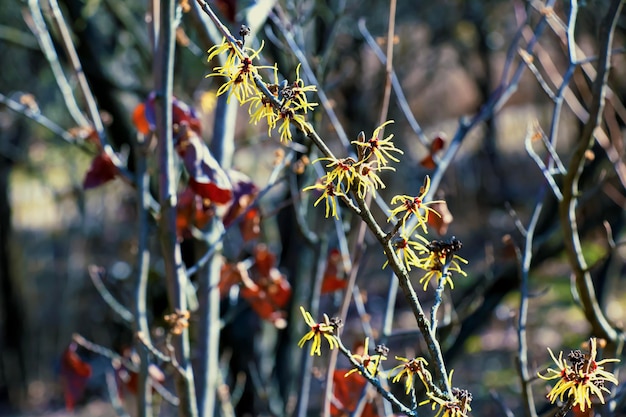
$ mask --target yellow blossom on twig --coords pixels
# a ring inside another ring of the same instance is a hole
[[[422,241],[426,243],[425,248],[428,255],[418,266],[428,272],[420,279],[419,283],[423,284],[424,292],[433,276],[438,280],[445,279],[444,285],[449,284],[451,288],[454,288],[454,284],[451,278],[451,273],[455,272],[467,277],[467,275],[462,269],[460,263],[468,264],[468,261],[454,253],[461,249],[462,245],[460,241],[454,237],[449,241],[439,241],[435,240],[428,242],[425,238],[418,236]]]
[[[603,393],[610,393],[609,389],[604,386],[608,382],[618,385],[618,381],[612,373],[604,369],[603,364],[611,362],[619,362],[619,359],[607,359],[596,361],[597,351],[597,338],[590,338],[589,353],[585,354],[579,350],[571,351],[567,358],[569,365],[563,357],[563,352],[559,352],[558,360],[549,347],[548,352],[559,369],[548,368],[545,376],[538,374],[541,379],[548,380],[559,379],[547,396],[552,404],[558,400],[563,401],[565,397],[572,401],[571,406],[579,406],[582,411],[591,406],[591,396],[597,396],[601,403],[605,402]]]
[[[376,349],[377,353],[373,355],[368,354],[369,341],[369,337],[365,338],[365,343],[363,347],[363,354],[352,354],[351,357],[356,361],[361,364],[366,371],[372,376],[376,375],[381,360],[385,360],[387,359],[386,355],[389,349],[386,346],[382,345],[377,346]],[[360,369],[355,367],[344,375],[346,377],[356,372],[361,373]]]
[[[391,211],[388,221],[402,213],[404,213],[400,220],[402,224],[403,231],[406,231],[406,225],[411,216],[415,216],[417,223],[415,227],[419,226],[423,229],[424,233],[427,233],[427,229],[426,225],[429,213],[441,217],[440,214],[429,206],[433,204],[443,202],[439,200],[427,202],[423,201],[430,188],[430,180],[429,176],[425,176],[424,184],[420,189],[419,195],[414,197],[407,195],[397,195],[391,199],[391,204],[400,204],[399,206],[391,210]],[[412,233],[414,229],[413,229],[408,232]]]
[[[298,347],[302,348],[306,342],[312,340],[310,354],[312,356],[316,354],[321,355],[322,336],[326,339],[331,350],[339,347],[334,335],[337,328],[341,325],[338,319],[331,319],[324,313],[324,321],[319,323],[315,322],[309,312],[307,312],[301,305],[300,309],[306,323],[310,328],[309,332],[302,337],[298,343]]]
[[[466,390],[454,387],[451,391],[452,397],[450,398],[443,397],[442,395],[431,390],[426,393],[427,399],[423,401],[419,404],[419,406],[430,403],[433,410],[438,409],[434,417],[467,417],[468,413],[471,409],[472,394]],[[448,376],[449,385],[452,385],[451,381],[453,372],[453,369]]]
[[[425,368],[428,364],[424,358],[418,357],[412,359],[396,356],[395,358],[403,363],[393,368],[390,373],[394,373],[397,369],[399,372],[393,377],[392,382],[396,383],[404,376],[406,376],[405,382],[406,394],[410,392],[413,387],[415,375],[423,382],[427,392],[430,391],[430,386],[432,379],[430,372]]]
[[[328,218],[330,216],[339,219],[337,208],[337,197],[344,196],[346,195],[337,188],[334,182],[329,180],[327,175],[311,186],[304,188],[303,191],[316,190],[322,190],[323,192],[321,196],[315,201],[314,206],[316,206],[323,200],[325,200],[326,214],[324,215]]]
[[[361,148],[364,153],[362,159],[365,160],[373,156],[380,167],[388,165],[389,161],[400,162],[391,152],[403,154],[403,151],[395,147],[395,146],[391,140],[395,136],[392,134],[388,135],[386,138],[382,139],[379,138],[380,133],[385,126],[394,122],[393,119],[384,123],[375,129],[371,138],[366,141],[364,135],[360,136],[364,139],[350,142]]]

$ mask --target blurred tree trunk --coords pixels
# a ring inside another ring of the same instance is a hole
[[[17,408],[20,397],[25,393],[26,379],[24,355],[25,349],[23,331],[26,319],[20,294],[19,287],[16,282],[16,277],[12,275],[11,266],[10,241],[11,237],[11,208],[9,200],[9,177],[13,162],[12,158],[0,152],[0,403],[9,403]],[[8,143],[11,149],[16,142],[21,130],[16,129],[10,132],[0,130],[0,143]]]

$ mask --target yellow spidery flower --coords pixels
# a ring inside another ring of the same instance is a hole
[[[604,386],[607,381],[617,385],[618,381],[612,373],[604,369],[603,364],[611,362],[619,362],[619,359],[607,359],[596,361],[597,351],[597,338],[591,338],[589,342],[589,353],[585,354],[580,350],[571,351],[567,358],[568,364],[563,357],[563,352],[559,352],[558,360],[549,347],[548,350],[558,369],[547,368],[548,375],[537,374],[541,379],[548,380],[559,379],[547,396],[550,402],[554,404],[557,400],[564,401],[565,396],[569,399],[573,398],[572,407],[579,406],[582,412],[592,405],[591,396],[597,396],[603,405],[605,401],[602,392],[610,394],[610,390]]]
[[[307,124],[305,117],[301,114],[297,114],[292,108],[284,108],[279,112],[278,119],[283,121],[282,122],[279,127],[280,141],[283,142],[283,141],[287,142],[292,140],[292,134],[290,128],[293,124],[296,128],[301,129]]]
[[[369,189],[374,196],[377,189],[382,189],[387,188],[377,173],[385,169],[396,171],[393,167],[376,166],[371,163],[363,163],[358,167],[357,172],[359,179],[357,183],[357,195],[364,199]]]
[[[313,185],[305,188],[302,191],[317,190],[322,190],[323,192],[321,196],[315,201],[314,206],[316,206],[323,200],[325,200],[326,214],[324,215],[328,218],[330,216],[340,219],[337,212],[337,197],[345,196],[345,194],[339,190],[337,188],[332,180],[329,180],[327,175],[326,175]]]
[[[453,237],[450,241],[440,241],[434,240],[429,242],[423,237],[418,235],[419,239],[426,243],[425,248],[428,256],[420,261],[419,267],[428,272],[420,279],[419,283],[423,284],[424,292],[433,276],[438,280],[445,279],[444,285],[449,284],[453,290],[454,284],[451,278],[451,273],[455,272],[467,277],[467,275],[462,269],[459,262],[467,264],[467,260],[455,254],[462,247],[462,243],[457,239]],[[446,272],[444,275],[444,268]]]
[[[313,110],[319,103],[309,102],[306,95],[307,92],[316,92],[317,90],[316,86],[312,85],[307,86],[301,78],[300,73],[301,64],[298,64],[296,71],[296,80],[289,86],[283,89],[282,93],[286,101],[284,105],[286,107],[292,107],[294,111],[302,111],[306,114],[309,110]]]
[[[375,129],[371,138],[367,141],[361,141],[357,140],[350,143],[362,148],[365,152],[363,160],[367,160],[372,155],[380,166],[384,166],[388,165],[389,161],[400,162],[391,152],[395,152],[403,155],[403,151],[395,147],[392,140],[394,136],[392,133],[383,139],[379,138],[380,133],[385,126],[395,122],[391,120],[384,123]],[[363,134],[363,139],[365,139]]]
[[[467,260],[458,256],[455,252],[459,251],[463,245],[460,240],[454,237],[448,241],[435,240],[428,242],[423,236],[416,236],[425,244],[426,252],[428,256],[422,260],[418,266],[428,272],[420,279],[419,283],[424,285],[425,292],[431,279],[434,278],[438,281],[442,279],[446,281],[442,285],[448,284],[454,290],[454,283],[452,280],[452,271],[467,277],[467,273],[461,268],[461,263],[467,264]]]
[[[391,199],[391,204],[401,204],[397,207],[393,209],[392,208],[388,221],[403,212],[404,213],[401,219],[403,231],[406,231],[406,226],[407,222],[411,216],[415,216],[417,220],[417,224],[415,227],[419,226],[422,227],[424,233],[427,233],[427,227],[426,227],[428,216],[431,213],[441,218],[441,216],[438,212],[429,206],[436,203],[441,203],[441,200],[431,201],[426,203],[423,201],[430,188],[430,180],[429,176],[425,177],[424,185],[420,189],[419,196],[397,195]],[[408,232],[412,233],[414,229],[413,229]]]
[[[264,45],[263,42],[258,50],[252,50],[251,54],[245,54],[241,55],[237,50],[233,59],[227,61],[223,66],[214,67],[214,73],[207,76],[224,76],[229,79],[216,91],[218,96],[228,91],[228,102],[234,95],[241,105],[246,102],[248,98],[261,93],[256,84],[255,79],[258,75],[258,70],[262,68],[273,68],[266,66],[257,66],[253,64],[253,60],[258,57]]]
[[[309,312],[307,312],[301,305],[300,309],[306,323],[310,327],[310,331],[303,336],[298,343],[298,345],[301,349],[308,340],[312,340],[310,354],[312,356],[316,354],[321,357],[322,336],[326,339],[331,350],[339,347],[334,335],[336,330],[340,325],[339,321],[334,319],[332,320],[324,313],[324,321],[319,323],[315,322]]]
[[[430,391],[429,387],[432,380],[432,377],[430,373],[426,368],[428,364],[424,358],[418,357],[412,359],[396,356],[395,358],[403,363],[391,369],[390,373],[393,374],[396,370],[400,371],[393,377],[392,382],[396,383],[404,376],[406,376],[405,382],[406,394],[410,392],[413,387],[415,376],[419,377],[428,392]]]
[[[371,376],[375,376],[378,370],[379,365],[381,360],[387,360],[386,353],[388,352],[388,348],[383,345],[377,346],[376,351],[379,352],[373,355],[368,355],[369,337],[367,337],[364,344],[363,349],[363,354],[352,354],[351,357],[361,364],[365,369]],[[344,375],[345,378],[356,372],[361,373],[359,369],[355,367]]]
[[[434,417],[467,417],[467,414],[471,409],[472,394],[466,390],[453,387],[451,393],[453,398],[445,398],[432,391],[427,391],[427,399],[423,401],[419,404],[419,406],[430,403],[433,411],[438,408],[438,410]],[[453,372],[453,369],[449,375],[449,384],[452,385],[451,381]]]
[[[265,119],[268,126],[268,136],[271,135],[271,131],[276,127],[276,124],[279,119],[279,116],[274,106],[269,98],[262,94],[258,94],[251,97],[246,101],[250,104],[248,110],[250,117],[250,122],[256,124],[261,120]]]
[[[411,266],[421,267],[422,263],[419,255],[428,251],[425,245],[420,242],[408,239],[403,233],[394,242],[396,253],[408,271],[411,271]],[[388,259],[383,266],[383,270],[388,264]]]

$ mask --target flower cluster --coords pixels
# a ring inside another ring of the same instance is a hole
[[[402,154],[403,152],[395,146],[391,140],[394,136],[392,134],[383,139],[379,139],[382,129],[394,121],[387,121],[375,129],[370,139],[366,140],[363,131],[358,136],[358,140],[351,142],[357,146],[358,160],[351,157],[341,158],[320,158],[313,162],[324,161],[330,162],[326,165],[327,173],[315,184],[306,188],[302,191],[315,190],[323,192],[313,205],[317,206],[322,200],[326,200],[326,217],[332,216],[338,218],[337,205],[337,197],[346,197],[350,191],[354,191],[359,198],[363,199],[368,192],[375,193],[377,189],[386,188],[379,175],[382,170],[396,170],[392,167],[388,166],[389,160],[399,162],[392,152]]]
[[[249,103],[250,121],[256,123],[264,119],[268,125],[268,134],[278,127],[281,141],[288,141],[292,139],[291,125],[305,132],[308,128],[305,117],[306,113],[318,105],[308,101],[306,93],[316,91],[316,86],[306,86],[299,73],[300,65],[296,70],[296,79],[293,83],[286,82],[279,82],[277,66],[260,66],[255,64],[263,47],[263,43],[257,50],[243,46],[243,41],[234,41],[224,38],[221,44],[215,46],[209,50],[209,61],[219,55],[226,54],[225,63],[221,66],[217,66],[209,76],[220,76],[228,78],[217,91],[217,95],[228,93],[228,101],[234,96],[240,104]],[[264,81],[259,73],[259,69],[270,69],[274,70],[274,83],[268,83]],[[241,34],[248,33],[242,30]]]
[[[580,350],[571,351],[567,358],[567,362],[563,357],[563,352],[559,353],[558,360],[548,347],[549,352],[558,369],[547,368],[548,375],[537,375],[544,380],[558,380],[547,396],[550,402],[554,403],[558,400],[562,401],[567,397],[572,407],[577,406],[584,412],[586,408],[591,407],[591,397],[596,396],[604,405],[604,398],[603,393],[611,393],[605,386],[608,381],[616,385],[618,381],[612,373],[604,369],[603,364],[611,362],[619,362],[619,359],[607,359],[596,361],[597,351],[597,342],[596,338],[591,338],[589,344],[589,353],[585,354]]]
[[[426,271],[425,275],[419,281],[425,290],[433,277],[438,283],[444,280],[443,285],[449,284],[452,289],[454,285],[450,273],[455,272],[467,276],[461,267],[461,262],[466,265],[468,261],[455,254],[463,247],[460,241],[454,237],[449,241],[428,240],[415,232],[420,229],[426,234],[429,216],[442,216],[430,205],[444,203],[440,200],[425,202],[424,200],[430,189],[430,179],[427,175],[417,196],[401,195],[394,196],[390,203],[399,205],[392,210],[388,219],[399,218],[396,228],[399,232],[399,236],[393,242],[396,249],[396,254],[400,259],[407,270],[411,271],[412,266]]]
[[[426,391],[426,399],[418,405],[430,404],[433,410],[438,409],[435,417],[466,417],[471,408],[472,395],[468,391],[453,387],[450,394],[443,394],[433,383],[431,374],[427,368],[428,363],[423,357],[416,357],[412,359],[396,356],[395,358],[402,363],[390,370],[386,377],[391,378],[392,383],[397,383],[404,378],[404,384],[407,395],[414,390],[415,381],[421,381]],[[299,340],[298,347],[303,348],[307,341],[312,340],[310,355],[321,355],[322,336],[327,339],[330,349],[338,348],[351,359],[354,367],[343,375],[347,377],[355,373],[363,375],[370,379],[376,378],[379,374],[380,362],[387,359],[389,348],[384,345],[377,345],[374,354],[369,354],[369,338],[366,338],[361,353],[350,353],[342,344],[335,331],[341,326],[338,318],[331,319],[324,313],[324,321],[319,323],[314,321],[310,313],[300,306],[304,319],[310,330]],[[451,387],[452,370],[447,378]]]

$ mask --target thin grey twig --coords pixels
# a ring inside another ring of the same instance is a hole
[[[284,37],[288,45],[298,60],[309,82],[317,86],[317,94],[324,109],[336,133],[344,148],[350,147],[350,141],[337,116],[332,107],[331,103],[319,82],[304,53],[299,47],[292,34],[285,28],[283,23],[274,13],[270,13],[269,17],[281,30]]]
[[[133,183],[133,175],[128,171],[119,157],[107,141],[106,133],[104,127],[95,98],[89,86],[76,50],[71,38],[71,34],[56,0],[49,0],[49,4],[51,9],[53,18],[61,37],[61,43],[66,53],[77,78],[78,85],[85,100],[90,118],[101,142],[102,149],[111,160],[123,177]]]
[[[160,238],[166,278],[170,308],[175,311],[187,312],[187,286],[189,281],[182,258],[180,245],[177,240],[176,223],[177,169],[174,156],[173,119],[172,109],[173,93],[173,76],[177,6],[178,2],[174,0],[165,0],[160,3],[160,27],[154,66],[155,84],[157,99],[155,103],[156,131],[159,139],[157,149],[159,172],[159,202],[161,206],[161,215],[159,219]],[[190,360],[190,348],[189,331],[185,327],[174,341],[175,345],[172,354],[172,361],[179,370],[175,379],[176,390],[180,403],[178,410],[181,417],[197,417],[198,413],[193,372]]]
[[[126,307],[119,303],[106,287],[102,281],[101,275],[104,273],[104,269],[95,265],[90,265],[88,268],[89,275],[96,289],[102,298],[109,306],[117,314],[128,323],[132,323],[134,320],[134,316]]]
[[[397,103],[409,124],[423,146],[429,147],[430,141],[427,137],[413,114],[407,101],[396,73],[392,69],[391,74],[391,80]],[[369,46],[383,65],[386,65],[386,59],[385,55],[376,42],[368,30],[364,19],[360,19],[358,23],[359,30]]]
[[[543,208],[543,202],[545,194],[544,187],[537,197],[537,201],[528,226],[526,230],[523,255],[520,260],[520,273],[521,277],[520,290],[520,302],[517,331],[518,335],[518,353],[517,362],[522,388],[522,397],[524,400],[524,408],[526,417],[536,417],[537,415],[528,368],[528,349],[526,333],[526,327],[528,312],[528,299],[529,295],[528,282],[533,253],[533,243],[534,235],[539,218]]]
[[[71,144],[77,144],[76,138],[67,131],[45,116],[40,113],[38,109],[33,108],[25,104],[19,102],[0,93],[0,103],[4,104],[7,108],[28,118],[55,134],[65,141]]]
[[[541,170],[544,177],[550,186],[556,198],[560,201],[563,199],[562,193],[552,174],[541,158],[534,150],[532,145],[533,139],[536,134],[544,134],[541,132],[537,132],[536,129],[529,125],[527,132],[524,142],[525,144],[525,148],[528,154],[533,160]]]
[[[29,0],[28,5],[31,15],[32,21],[25,19],[26,22],[36,38],[42,51],[48,62],[69,113],[77,125],[82,126],[92,125],[82,113],[63,69],[60,63],[51,37],[40,8],[41,4],[40,0]]]
[[[407,407],[390,392],[383,387],[377,377],[370,375],[368,371],[354,358],[352,354],[343,344],[339,338],[336,338],[339,346],[339,350],[350,360],[351,364],[359,370],[360,374],[364,376],[376,389],[384,398],[399,409],[404,414],[408,416],[417,417],[417,412],[414,410]]]
[[[147,168],[147,143],[138,139],[135,144],[135,169],[137,181],[136,188],[138,214],[137,215],[138,230],[137,235],[137,266],[135,292],[135,319],[134,327],[136,335],[141,334],[147,339],[147,344],[151,346],[150,335],[150,330],[147,317],[147,296],[150,261],[150,252],[148,248],[148,238],[150,223],[148,216],[150,209],[150,201],[152,197],[150,193],[150,178]],[[152,417],[153,413],[152,404],[152,388],[149,383],[149,356],[144,348],[137,348],[140,359],[137,392],[138,392],[137,411],[138,417]],[[136,341],[138,346],[143,342]]]
[[[612,0],[600,27],[600,50],[598,64],[597,75],[592,89],[594,98],[589,111],[589,119],[583,128],[571,158],[567,173],[563,180],[563,198],[559,206],[559,217],[564,235],[564,241],[569,261],[576,279],[576,285],[586,318],[593,327],[593,333],[615,343],[621,336],[609,322],[599,305],[592,280],[585,260],[579,235],[576,209],[578,205],[579,185],[579,180],[585,164],[585,154],[595,141],[594,132],[600,124],[605,102],[605,96],[610,64],[610,53],[615,27],[624,3],[622,0]]]

